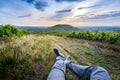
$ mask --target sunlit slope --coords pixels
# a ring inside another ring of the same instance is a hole
[[[120,78],[120,53],[114,52],[111,50],[103,49],[93,45],[91,45],[86,41],[74,39],[65,38],[61,37],[52,36],[44,35],[46,36],[34,35],[24,35],[26,36],[19,37],[15,37],[11,38],[5,42],[4,43],[5,38],[3,41],[0,41],[0,79],[4,79],[11,80],[13,79],[18,80],[46,80],[47,76],[48,75],[52,65],[54,64],[55,59],[55,55],[53,51],[54,46],[55,47],[59,48],[64,55],[67,56],[67,55],[71,55],[72,59],[72,61],[78,64],[91,65],[99,65],[107,69],[109,72],[113,80],[119,80]],[[66,76],[66,80],[82,80],[74,74],[69,70],[67,70]]]

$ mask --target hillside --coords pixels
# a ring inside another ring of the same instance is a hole
[[[54,63],[55,59],[55,55],[53,51],[53,48],[58,47],[65,56],[70,55],[71,55],[72,59],[72,61],[78,64],[91,65],[98,65],[103,67],[107,69],[110,74],[112,78],[112,80],[119,80],[120,78],[120,54],[119,52],[115,52],[110,49],[105,49],[98,46],[95,43],[91,41],[77,39],[73,39],[60,37],[44,35],[45,36],[37,35],[25,35],[21,37],[14,37],[10,38],[7,42],[7,39],[4,43],[4,40],[0,42],[0,79],[5,80],[46,80],[47,76],[48,75],[51,68]],[[66,79],[67,80],[82,80],[68,69],[67,68]]]
[[[35,26],[31,27],[22,27],[18,26],[18,28],[25,30],[26,30],[31,33],[42,34],[51,34],[55,33],[59,34],[59,32],[63,34],[67,32],[75,31],[79,31],[81,30],[77,28],[70,25],[64,24],[57,24],[59,25],[55,25],[50,27],[33,27]]]
[[[51,30],[64,31],[78,31],[79,29],[67,24],[59,24],[55,25],[47,29]]]

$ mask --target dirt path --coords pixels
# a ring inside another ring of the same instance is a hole
[[[66,56],[70,55],[72,57],[72,61],[74,61],[76,63],[80,63],[80,61],[76,59],[78,58],[74,55],[73,54],[68,48],[67,49],[65,45],[64,44],[64,40],[65,42],[64,38],[55,37],[53,38],[52,39],[52,43],[54,46],[55,47],[59,48],[62,53]],[[66,74],[66,80],[83,80],[83,79],[73,73],[71,70],[67,69]]]
[[[71,51],[73,50],[69,49],[70,45],[69,47],[68,44],[72,43],[68,41],[70,40],[66,41],[66,39],[59,37],[54,37],[53,39],[55,40],[52,40],[52,41],[54,45],[54,46],[58,47],[65,56],[69,56],[68,55],[72,56],[73,60],[74,61],[78,63],[81,63],[78,59],[77,55],[76,57],[75,54]]]

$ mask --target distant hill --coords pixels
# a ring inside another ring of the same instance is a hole
[[[48,29],[48,30],[52,30],[63,31],[78,31],[79,29],[72,26],[73,25],[63,24],[58,24],[53,26],[49,28]]]

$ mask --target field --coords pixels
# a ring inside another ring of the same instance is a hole
[[[112,79],[113,80],[120,80],[120,52],[116,51],[116,52],[110,48],[105,46],[111,46],[108,44],[104,44],[100,42],[84,40],[80,39],[75,39],[71,38],[61,37],[46,35],[45,35],[30,34],[19,37],[16,36],[12,37],[5,37],[1,38],[0,43],[0,79],[3,80],[46,80],[47,77],[51,68],[54,63],[55,59],[55,55],[52,49],[58,47],[65,56],[70,55],[71,55],[72,59],[73,62],[78,64],[87,65],[98,65],[103,67],[108,70]],[[67,80],[82,80],[81,78],[77,76],[68,69],[67,68],[66,79]],[[113,44],[111,44],[114,46],[117,46]]]

